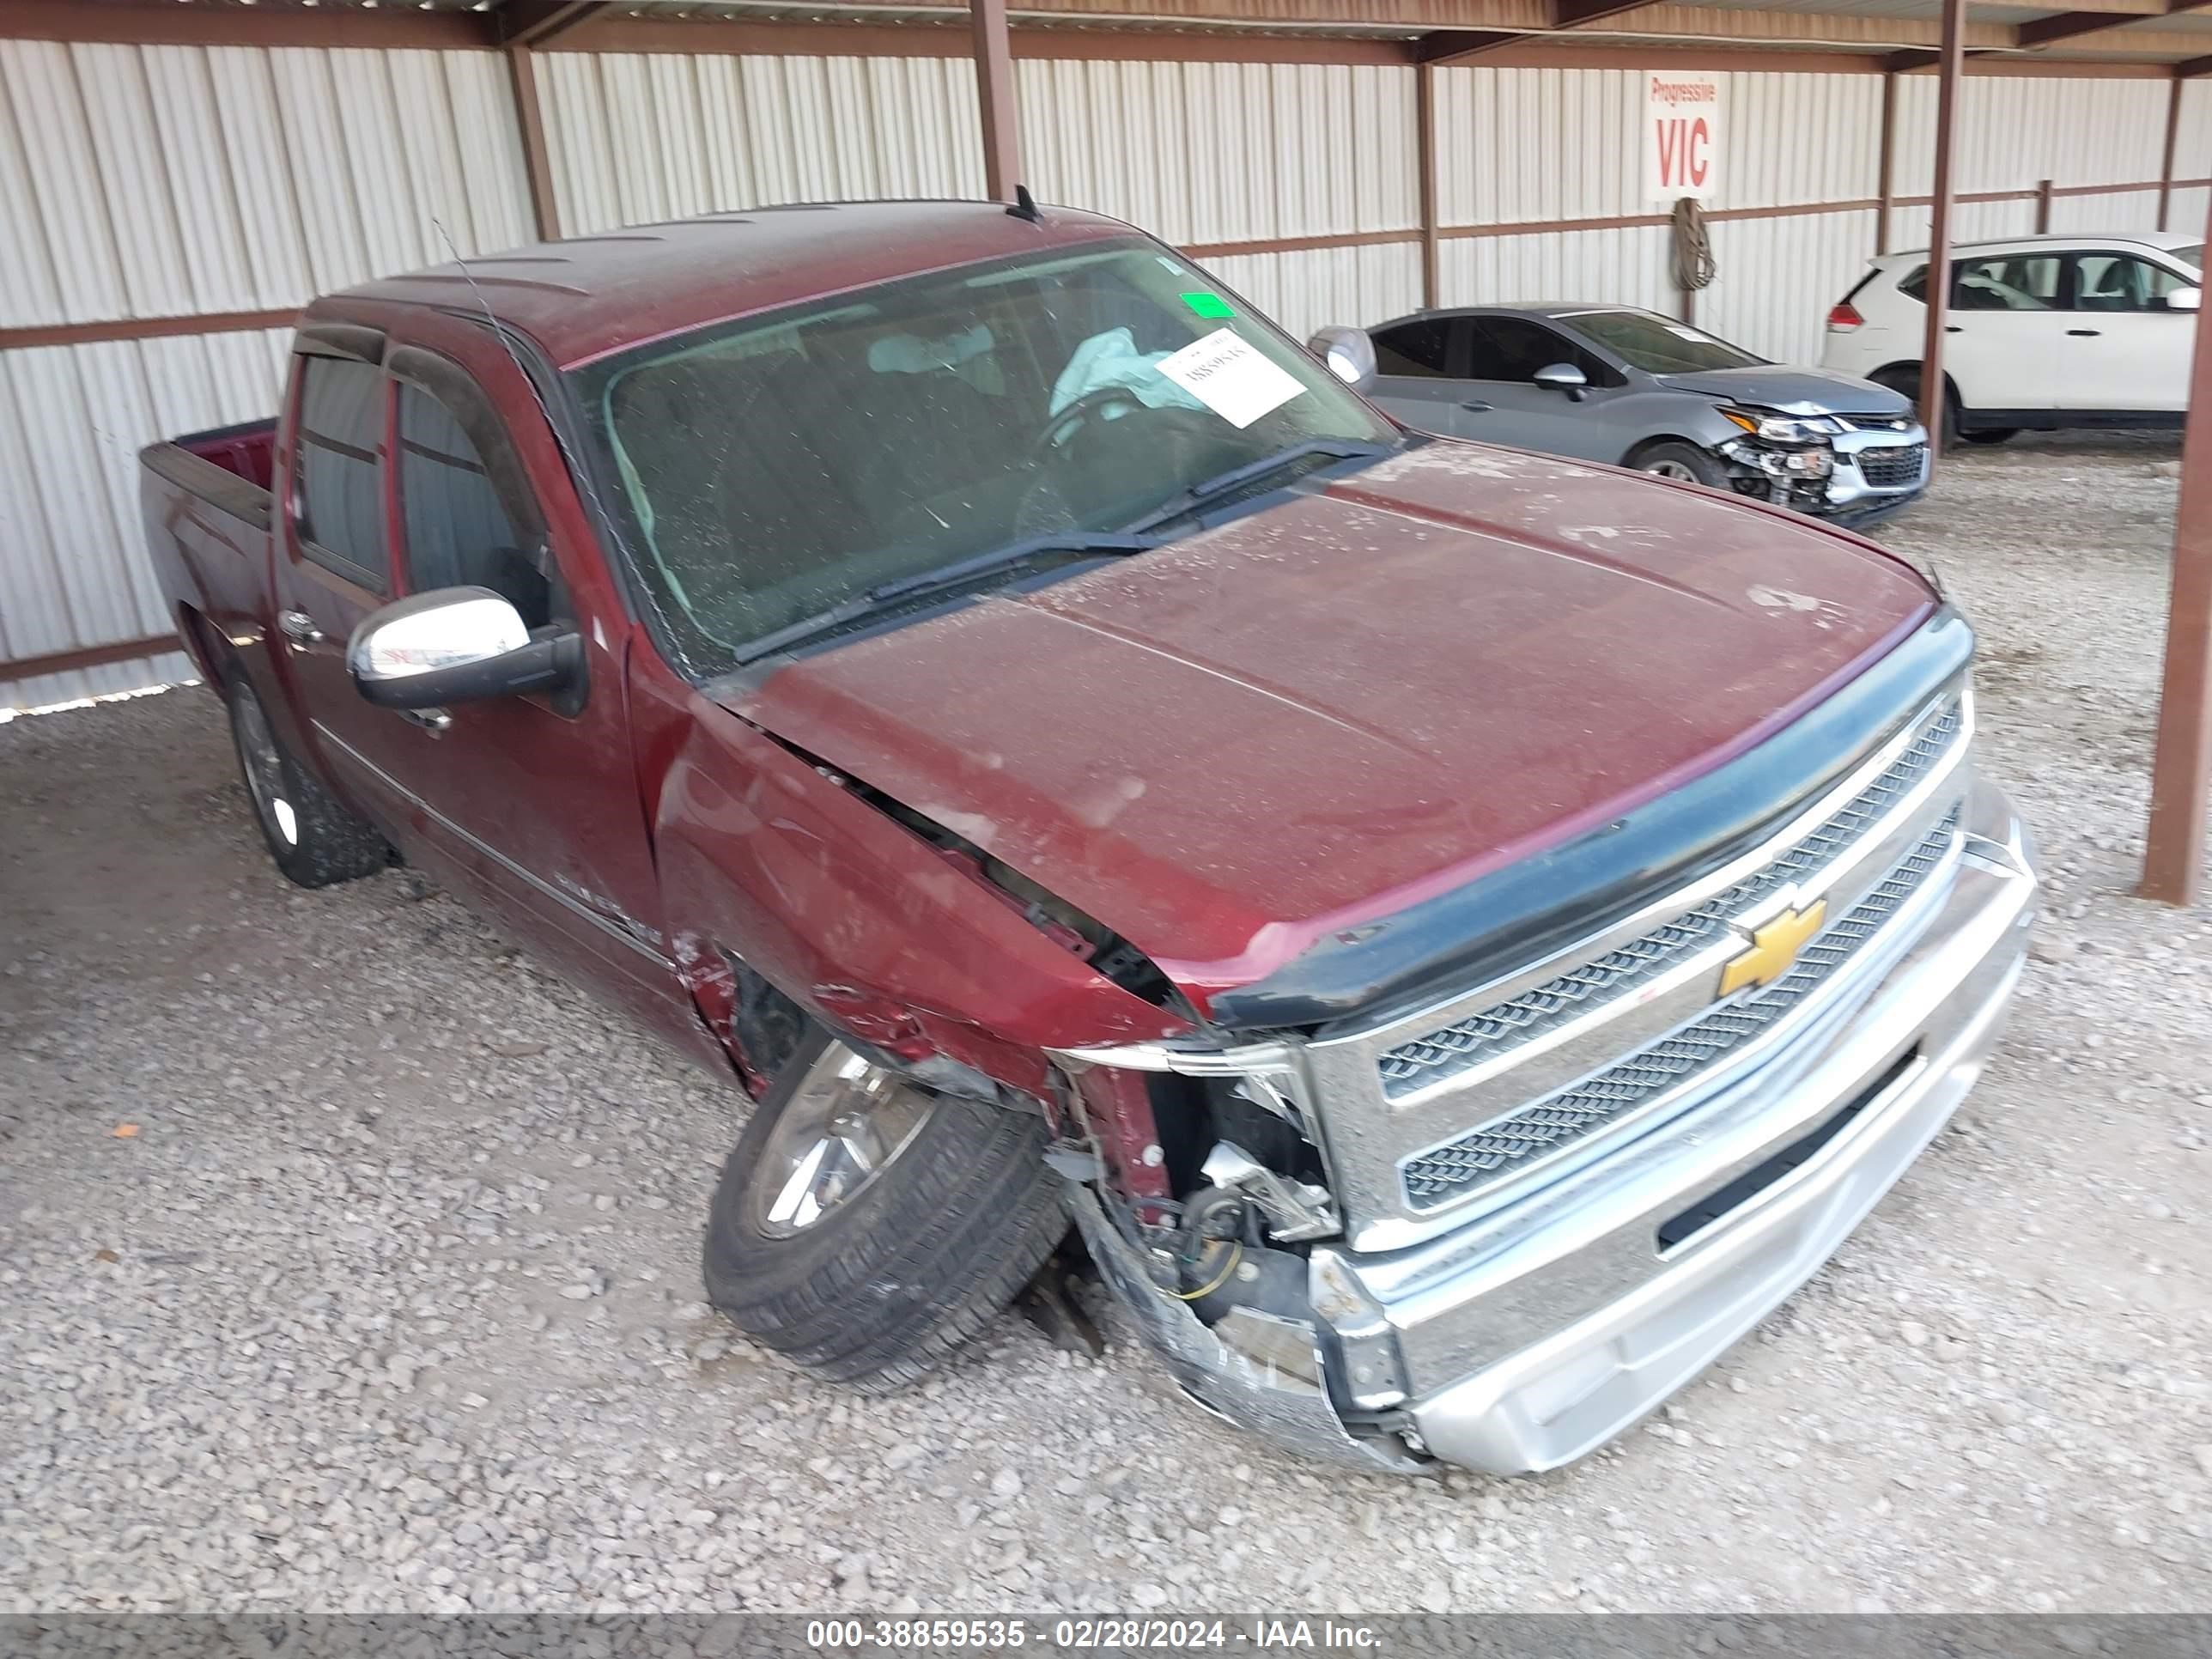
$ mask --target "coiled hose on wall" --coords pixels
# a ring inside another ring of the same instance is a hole
[[[1672,213],[1671,238],[1673,272],[1678,290],[1686,296],[1710,285],[1717,276],[1717,266],[1702,207],[1695,198],[1685,197],[1677,200]]]

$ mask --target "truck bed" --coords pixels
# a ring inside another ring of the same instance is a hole
[[[270,572],[269,562],[276,421],[271,419],[183,435],[141,450],[141,508],[149,552],[181,641],[209,684],[221,684],[224,665],[215,656],[266,654],[258,644],[270,620],[263,613]]]

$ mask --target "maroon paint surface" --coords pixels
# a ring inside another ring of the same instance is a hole
[[[1265,976],[1325,933],[1388,914],[1595,825],[1742,752],[1858,672],[1929,611],[1929,590],[1902,564],[1837,532],[1622,472],[1476,446],[1440,445],[1395,458],[1316,495],[1018,598],[1004,596],[790,665],[734,705],[737,710],[964,835],[1121,933],[1198,995]]]

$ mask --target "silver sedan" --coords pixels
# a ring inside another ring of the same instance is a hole
[[[1907,399],[1892,389],[1831,371],[1778,365],[1687,325],[1638,307],[1595,304],[1525,304],[1421,312],[1364,331],[1373,352],[1373,379],[1366,379],[1358,331],[1329,328],[1316,337],[1316,349],[1396,418],[1421,430],[1613,464],[1753,496],[1826,518],[1860,523],[1905,504],[1924,490],[1929,474],[1926,434]]]

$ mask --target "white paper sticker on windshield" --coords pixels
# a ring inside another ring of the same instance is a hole
[[[1694,328],[1675,324],[1668,324],[1665,325],[1669,332],[1681,338],[1703,343],[1708,337]]]
[[[1231,330],[1224,326],[1158,361],[1157,369],[1237,428],[1243,429],[1304,391],[1304,386]]]

